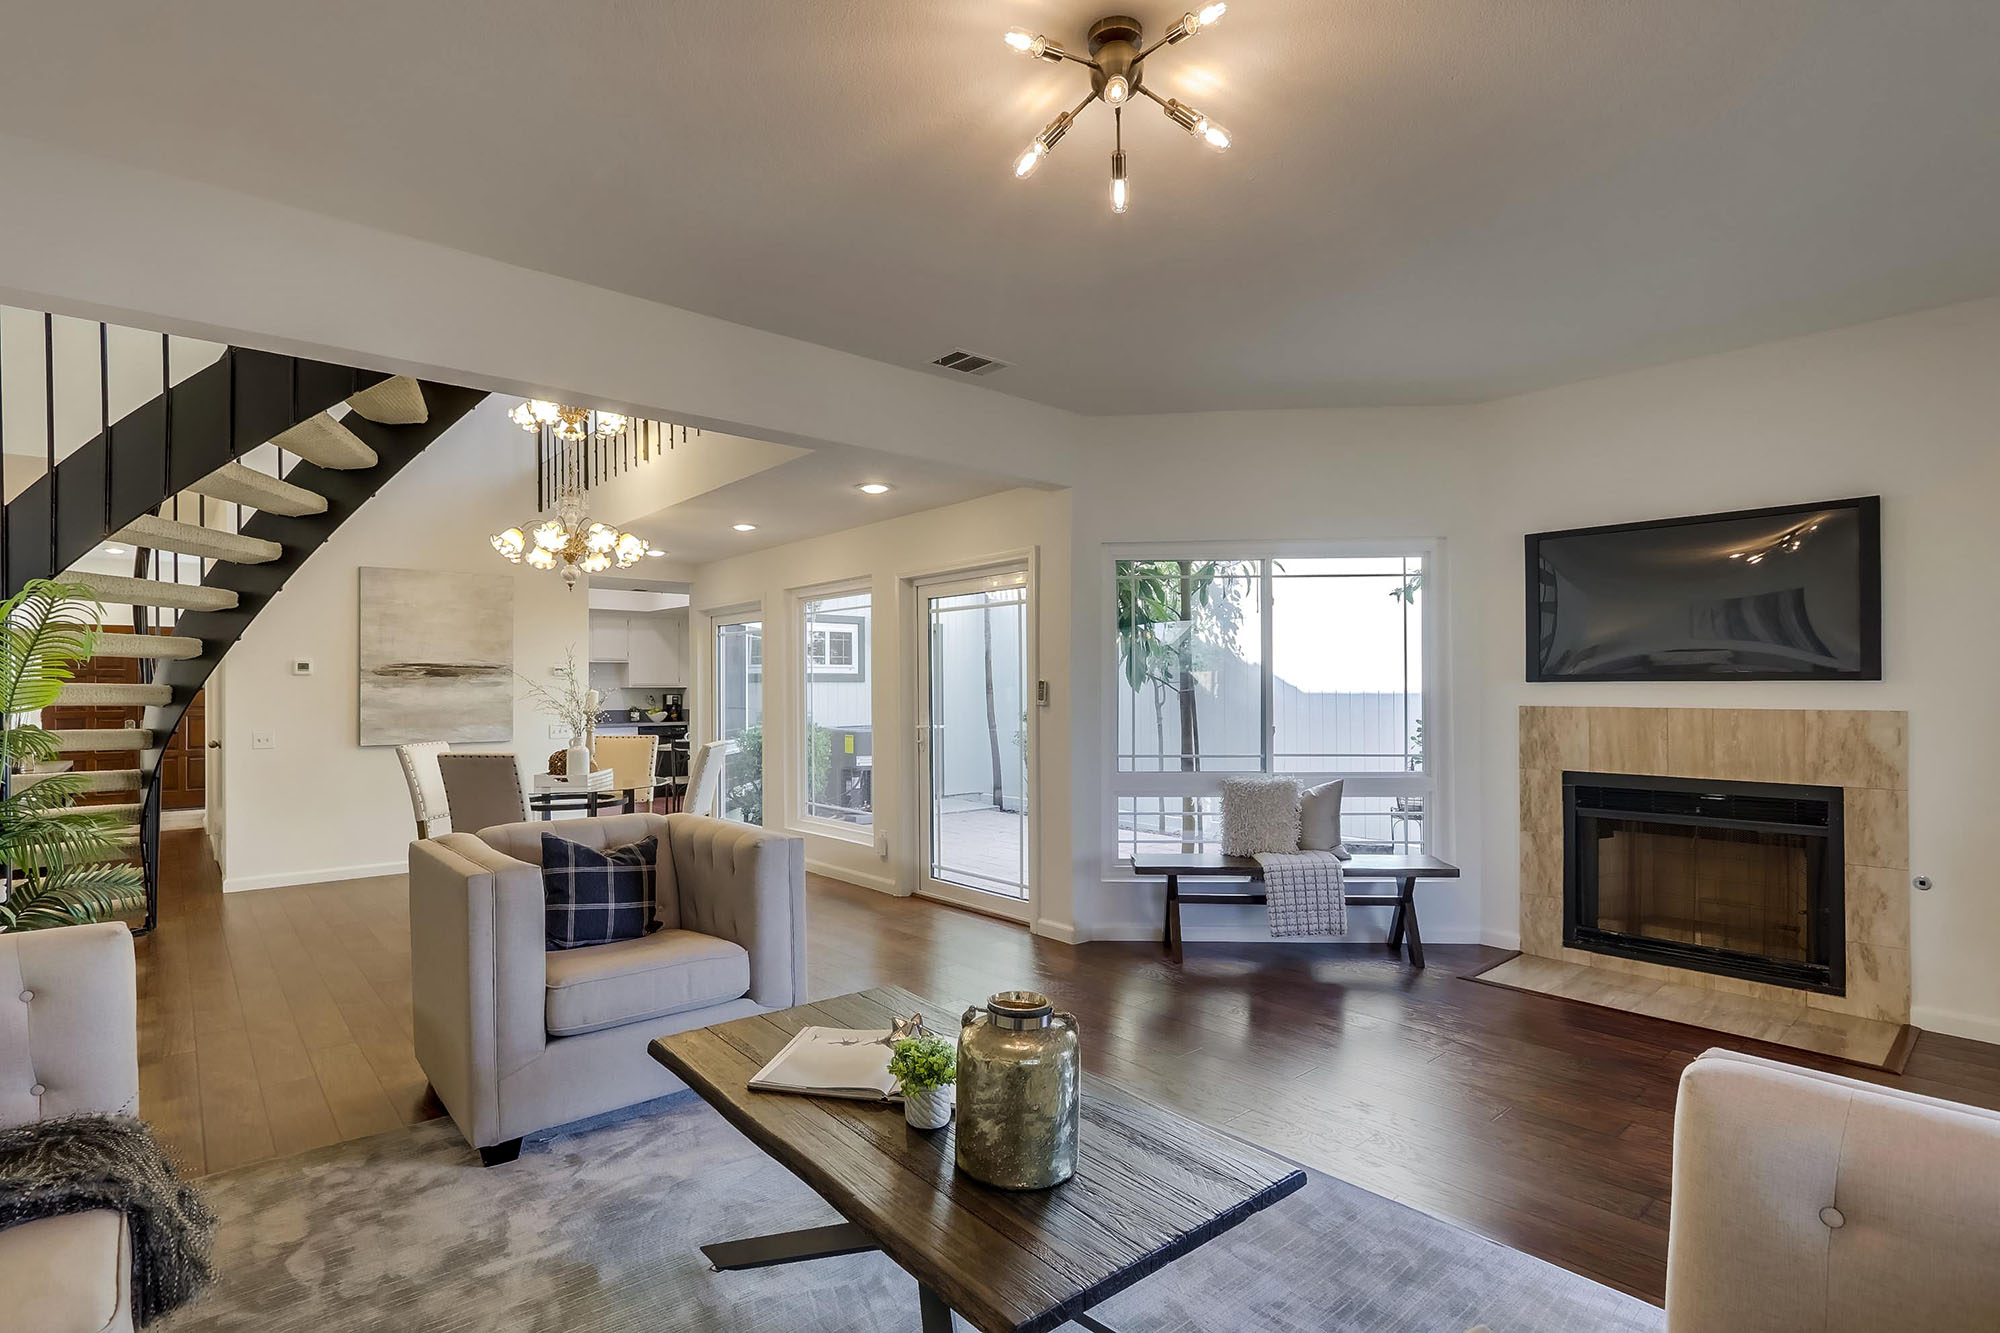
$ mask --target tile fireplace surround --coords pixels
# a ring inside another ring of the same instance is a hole
[[[1481,978],[1876,1064],[1897,1063],[1910,1010],[1907,714],[1902,712],[1525,706],[1520,709],[1521,957]],[[1846,994],[1826,995],[1563,947],[1563,775],[1564,770],[1833,786],[1844,789]]]

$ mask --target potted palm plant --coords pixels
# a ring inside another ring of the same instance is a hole
[[[59,758],[58,738],[26,718],[55,703],[63,685],[74,677],[74,665],[92,656],[102,609],[89,587],[36,579],[0,606],[0,932],[87,923],[113,917],[143,904],[143,869],[117,860],[130,850],[118,837],[131,826],[118,818],[73,805],[87,783],[82,774],[55,774],[24,785],[17,780],[26,766]]]

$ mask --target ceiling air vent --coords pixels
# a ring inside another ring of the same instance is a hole
[[[1010,363],[961,349],[954,349],[934,360],[932,364],[961,373],[975,375],[986,375],[1009,367]]]

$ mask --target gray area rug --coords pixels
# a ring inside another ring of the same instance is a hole
[[[199,1304],[160,1326],[176,1332],[371,1329],[449,1333],[494,1330],[607,1333],[713,1330],[917,1333],[916,1283],[880,1254],[721,1274],[711,1273],[696,1248],[702,1243],[839,1221],[830,1208],[689,1092],[531,1139],[518,1163],[484,1170],[448,1119],[223,1173],[200,1182],[221,1220],[215,1255],[221,1279]],[[1496,1333],[1662,1330],[1661,1310],[1341,1181],[1315,1173],[1306,1188],[1092,1311],[1122,1333],[1331,1333],[1459,1333],[1481,1323]]]

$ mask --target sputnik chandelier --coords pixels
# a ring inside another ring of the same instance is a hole
[[[1127,158],[1122,146],[1122,109],[1137,95],[1157,103],[1172,122],[1217,151],[1227,150],[1232,140],[1227,130],[1198,110],[1174,98],[1163,98],[1142,82],[1142,66],[1160,47],[1178,44],[1212,26],[1226,11],[1224,0],[1217,0],[1185,13],[1160,39],[1144,46],[1141,21],[1119,14],[1099,19],[1088,31],[1089,58],[1070,52],[1047,37],[1016,28],[1005,34],[1006,45],[1024,56],[1056,63],[1070,60],[1090,68],[1091,92],[1073,108],[1056,115],[1014,164],[1016,178],[1030,177],[1092,101],[1102,100],[1114,113],[1114,150],[1111,160],[1110,195],[1113,212],[1124,213],[1130,203]]]

